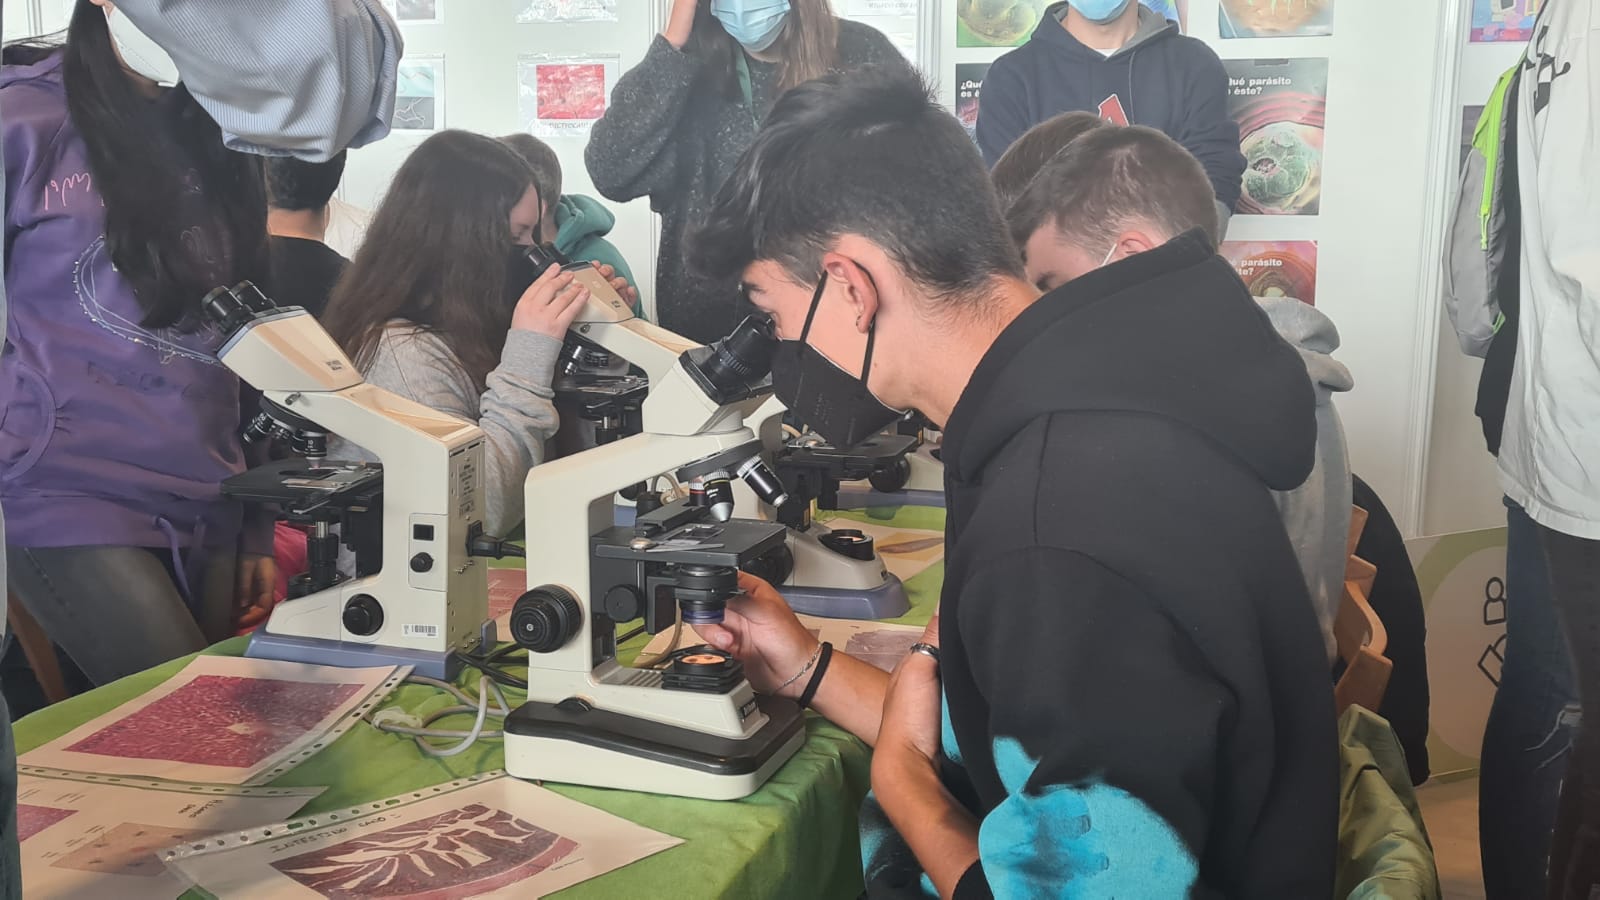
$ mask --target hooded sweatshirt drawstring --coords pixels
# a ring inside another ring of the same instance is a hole
[[[198,600],[191,586],[195,575],[200,571],[200,561],[204,553],[204,541],[207,528],[204,518],[196,518],[193,525],[190,552],[186,561],[182,552],[182,539],[175,526],[164,516],[157,515],[153,521],[166,537],[176,584],[187,606],[193,611],[198,611]]]

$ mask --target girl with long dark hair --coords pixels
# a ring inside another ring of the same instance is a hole
[[[367,381],[440,411],[477,423],[486,434],[486,531],[502,536],[523,520],[523,481],[531,467],[545,459],[544,442],[557,430],[558,418],[552,402],[554,370],[568,327],[589,297],[589,291],[553,265],[529,285],[530,275],[516,282],[517,263],[540,233],[542,203],[533,170],[517,153],[493,138],[455,130],[436,133],[421,144],[402,165],[372,219],[363,244],[335,290],[324,318],[325,327],[349,354]],[[331,442],[330,457],[372,459],[372,455],[339,440]],[[599,269],[621,291],[627,284],[604,265]]]
[[[705,343],[727,335],[745,314],[737,282],[707,282],[685,266],[685,236],[693,223],[703,220],[712,199],[756,134],[760,122],[783,91],[832,71],[868,65],[909,65],[884,35],[869,26],[836,18],[827,0],[675,0],[666,29],[652,43],[643,61],[619,79],[604,117],[595,124],[584,159],[599,193],[616,202],[647,196],[662,218],[656,284],[656,319],[666,328]]]
[[[163,86],[167,72],[146,53],[120,52],[139,36],[106,0],[78,0],[64,44],[7,47],[0,79],[5,159],[8,328],[0,369],[0,495],[6,511],[9,589],[96,685],[205,647],[230,633],[235,607],[269,599],[273,578],[270,519],[247,520],[242,505],[222,499],[219,482],[246,467],[238,436],[242,385],[214,356],[222,337],[201,319],[200,302],[211,289],[245,279],[263,280],[267,269],[265,207],[259,162],[224,148],[219,128],[182,86]]]

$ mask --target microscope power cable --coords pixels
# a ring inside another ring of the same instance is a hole
[[[503,732],[496,730],[484,731],[487,718],[503,719],[510,713],[511,707],[500,687],[488,675],[480,675],[477,703],[454,684],[423,676],[411,676],[406,679],[407,683],[426,685],[442,690],[463,702],[431,713],[421,721],[421,727],[413,727],[378,721],[375,714],[370,721],[378,730],[412,737],[421,751],[434,758],[446,758],[456,756],[471,747],[480,739],[503,738]],[[471,730],[434,729],[428,726],[448,716],[476,713],[476,717]],[[428,741],[456,739],[457,743],[442,747]],[[492,691],[494,705],[490,704]]]

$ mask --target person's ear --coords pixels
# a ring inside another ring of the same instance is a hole
[[[873,277],[858,260],[837,252],[830,252],[823,255],[823,269],[831,284],[835,285],[851,308],[856,330],[865,334],[877,312],[880,299],[877,285]]]
[[[1166,243],[1166,239],[1155,229],[1147,228],[1139,228],[1123,232],[1118,238],[1118,246],[1123,258],[1154,249]]]

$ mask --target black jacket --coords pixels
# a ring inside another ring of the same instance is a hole
[[[957,895],[1284,898],[1327,898],[1333,886],[1338,806],[1337,736],[1325,651],[1301,573],[1269,490],[1295,488],[1312,470],[1316,438],[1313,392],[1301,359],[1277,334],[1230,267],[1197,232],[1078,279],[1041,299],[1006,329],[979,365],[946,426],[947,572],[941,603],[942,676],[946,706],[946,784],[982,820],[981,863],[966,874]],[[867,871],[907,885],[915,882],[872,861]]]

